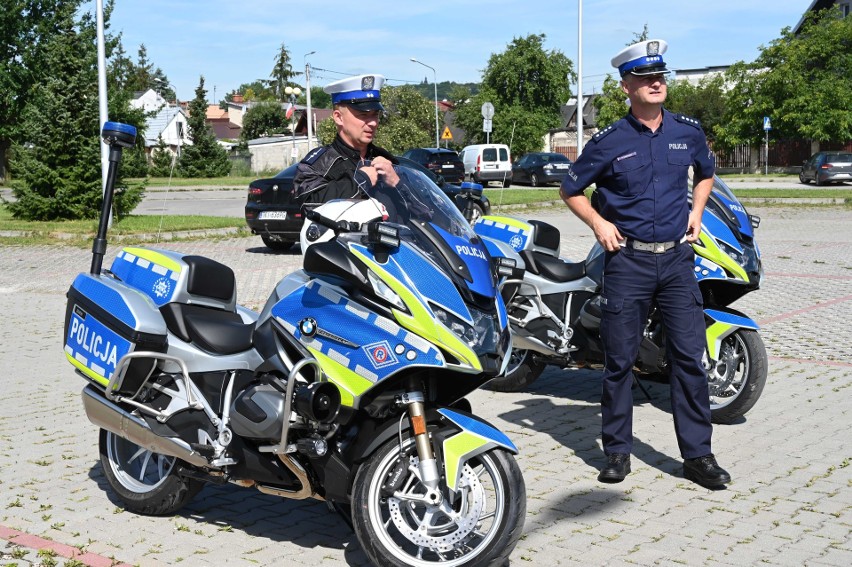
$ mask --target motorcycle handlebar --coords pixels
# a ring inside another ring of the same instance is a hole
[[[322,215],[315,210],[311,209],[305,211],[305,217],[309,220],[333,230],[337,234],[344,232],[357,232],[361,230],[360,223],[342,220],[340,221],[336,221]]]

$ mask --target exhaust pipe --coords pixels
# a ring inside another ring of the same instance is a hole
[[[557,352],[540,341],[530,336],[525,336],[518,334],[514,334],[512,338],[512,344],[513,348],[533,351],[550,356],[560,356]]]
[[[153,452],[174,457],[191,464],[202,467],[210,467],[209,461],[199,453],[192,450],[189,444],[179,439],[162,437],[154,433],[145,421],[138,417],[131,414],[108,400],[93,385],[87,385],[82,391],[83,404],[88,418],[92,423],[140,446]]]

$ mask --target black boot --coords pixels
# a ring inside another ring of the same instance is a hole
[[[623,481],[628,473],[631,471],[630,464],[630,454],[614,453],[607,456],[607,464],[601,470],[597,480],[606,483],[617,483]]]
[[[729,474],[718,465],[713,454],[709,454],[702,457],[684,460],[683,469],[684,477],[706,488],[719,488],[731,482],[731,478]]]

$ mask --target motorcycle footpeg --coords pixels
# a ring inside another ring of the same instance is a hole
[[[207,458],[211,458],[215,456],[216,451],[214,446],[210,445],[195,443],[189,443],[192,450]]]

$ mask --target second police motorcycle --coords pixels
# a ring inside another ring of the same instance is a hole
[[[454,204],[420,172],[400,167],[400,188],[378,185],[369,200],[329,202],[310,212],[302,232],[303,268],[281,279],[259,313],[237,305],[234,271],[213,259],[165,250],[131,247],[119,251],[109,269],[102,269],[116,170],[123,148],[133,146],[135,128],[108,121],[102,135],[110,147],[107,187],[90,270],[79,274],[68,291],[64,349],[68,360],[87,382],[81,394],[87,417],[100,428],[100,458],[108,483],[126,509],[143,514],[170,515],[189,502],[206,483],[229,483],[285,498],[324,500],[348,519],[370,561],[380,566],[473,565],[504,564],[522,533],[526,507],[524,480],[514,457],[518,449],[505,434],[475,415],[465,396],[504,370],[512,346],[506,310],[497,285],[512,263],[493,260]],[[384,221],[390,207],[398,217]]]
[[[506,216],[485,216],[475,224],[474,230],[485,239],[492,254],[512,258],[525,270],[522,280],[506,281],[503,290],[513,335],[513,350],[507,373],[493,380],[488,387],[501,391],[517,391],[526,388],[550,365],[561,367],[602,367],[604,357],[599,332],[601,315],[600,298],[605,252],[599,242],[595,244],[583,262],[573,262],[560,258],[560,234],[557,228],[540,220],[528,220]],[[754,406],[761,394],[767,378],[767,355],[756,322],[730,306],[734,301],[759,288],[763,274],[759,250],[754,233],[760,218],[749,214],[730,189],[716,176],[703,214],[700,238],[693,246],[695,254],[695,273],[703,299],[707,341],[704,360],[708,378],[712,421],[716,423],[734,423]],[[669,369],[664,331],[658,309],[653,305],[648,316],[635,367],[640,376],[664,379]]]

